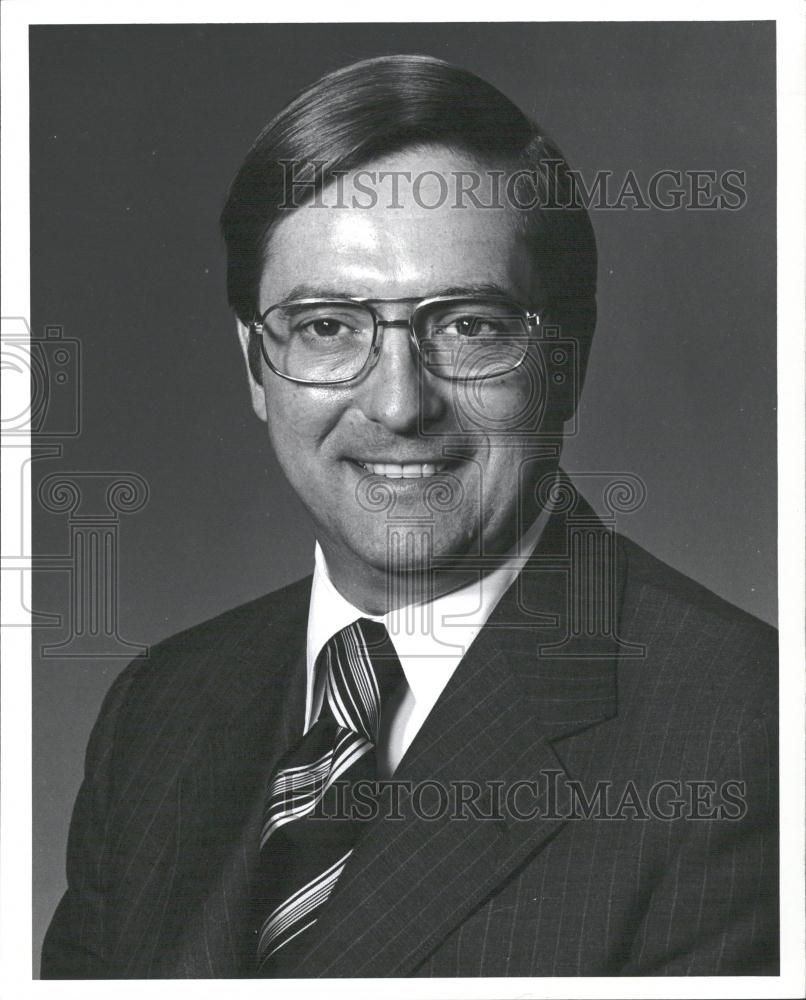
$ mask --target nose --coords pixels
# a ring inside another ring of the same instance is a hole
[[[406,320],[380,321],[380,350],[377,362],[368,374],[360,394],[359,404],[366,418],[382,424],[391,431],[401,434],[415,432],[421,421],[431,423],[441,415],[442,403],[440,395],[434,383],[436,379],[422,367]]]

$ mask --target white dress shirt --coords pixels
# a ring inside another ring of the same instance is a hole
[[[386,706],[384,728],[387,738],[377,749],[379,775],[392,774],[473,641],[536,547],[548,517],[548,512],[544,510],[510,552],[502,565],[482,578],[422,605],[413,605],[378,616],[361,611],[341,595],[331,580],[324,555],[317,541],[307,634],[307,663],[306,732],[318,718],[322,702],[324,678],[315,676],[316,658],[330,638],[343,628],[362,617],[383,623],[389,632],[407,681],[407,689],[392,705]]]

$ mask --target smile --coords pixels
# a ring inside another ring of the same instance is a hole
[[[406,463],[382,462],[372,462],[356,461],[358,465],[369,473],[392,479],[416,479],[434,476],[443,471],[447,463],[414,462]]]

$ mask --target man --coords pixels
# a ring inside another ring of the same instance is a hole
[[[398,55],[348,66],[316,82],[282,111],[257,138],[231,188],[221,221],[228,252],[228,292],[237,320],[254,405],[285,473],[314,520],[317,542],[315,575],[162,642],[123,672],[110,691],[92,736],[68,845],[68,888],[46,936],[44,977],[500,976],[770,974],[777,970],[775,636],[772,630],[675,572],[602,524],[558,467],[563,431],[574,415],[595,321],[596,243],[560,152],[510,101],[478,77],[431,58]],[[618,481],[608,488],[612,510],[626,501]]]

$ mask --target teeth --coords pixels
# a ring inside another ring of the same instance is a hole
[[[395,463],[361,463],[368,472],[388,478],[420,478],[434,476],[444,468],[444,464],[420,463],[399,464]]]

